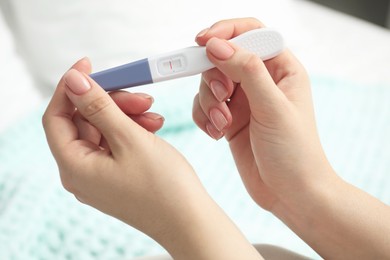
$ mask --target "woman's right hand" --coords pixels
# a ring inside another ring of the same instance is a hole
[[[193,117],[198,126],[213,138],[218,139],[225,136],[229,144],[237,166],[247,190],[256,202],[264,208],[271,210],[275,205],[286,199],[290,199],[292,194],[302,194],[303,189],[324,184],[324,180],[334,175],[326,159],[317,134],[312,102],[309,79],[303,67],[289,51],[285,50],[278,56],[265,62],[261,61],[258,57],[226,41],[247,31],[263,27],[261,23],[255,19],[246,18],[222,21],[201,32],[196,39],[200,45],[205,45],[209,59],[215,64],[216,68],[203,73],[199,93],[194,99]]]
[[[205,45],[209,58],[217,67],[203,74],[199,92],[194,101],[194,111],[193,116],[198,126],[215,139],[225,136],[228,141],[237,166],[248,192],[259,205],[270,211],[285,223],[317,252],[326,259],[390,259],[390,207],[338,177],[327,160],[320,143],[315,122],[309,80],[304,68],[287,49],[277,57],[264,62],[254,55],[226,41],[246,31],[264,26],[259,21],[247,18],[222,21],[199,34],[196,41],[201,45]]]

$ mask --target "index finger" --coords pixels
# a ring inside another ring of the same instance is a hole
[[[204,46],[210,38],[215,37],[228,40],[237,36],[243,33],[251,30],[265,27],[265,25],[261,22],[255,18],[240,18],[224,20],[218,22],[213,25],[209,28],[204,30],[197,35],[196,41],[199,45]]]
[[[256,18],[249,17],[247,18],[239,18],[224,20],[218,22],[211,26],[211,27],[200,32],[196,38],[196,42],[200,45],[206,45],[209,39],[213,37],[228,40],[246,32],[255,29],[263,28],[266,26]],[[279,83],[282,79],[292,75],[304,75],[305,73],[303,68],[299,61],[295,57],[287,48],[277,56],[272,59],[268,60],[264,62],[275,83]]]

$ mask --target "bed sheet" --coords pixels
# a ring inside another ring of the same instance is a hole
[[[164,252],[156,243],[139,232],[91,208],[81,204],[61,187],[56,165],[45,143],[44,135],[39,120],[43,110],[39,109],[0,136],[0,259],[130,259],[135,256]],[[388,174],[390,167],[390,136],[390,106],[388,101],[390,97],[390,87],[382,85],[364,86],[345,81],[325,78],[313,78],[313,92],[320,135],[325,149],[334,168],[344,179],[365,190],[389,204],[390,200],[390,181]],[[250,199],[241,182],[225,140],[215,142],[198,130],[192,122],[190,105],[183,101],[180,115],[176,110],[168,110],[170,99],[158,105],[157,109],[163,109],[167,120],[167,125],[158,135],[170,142],[186,156],[197,172],[209,193],[226,212],[253,243],[269,243],[283,246],[316,259],[320,258],[308,246],[272,215],[262,210]],[[195,89],[198,79],[194,77],[177,84],[174,88],[179,89],[185,87]],[[183,98],[188,102],[193,98],[189,95]]]

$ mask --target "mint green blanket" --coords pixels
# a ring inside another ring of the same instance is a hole
[[[41,117],[44,107],[35,111],[0,135],[0,259],[130,259],[135,256],[158,254],[164,251],[155,242],[136,230],[92,208],[81,204],[61,186],[56,165],[47,147],[41,124]],[[338,173],[345,179],[381,199],[386,203],[390,203],[390,86],[363,86],[357,83],[315,77],[313,81],[313,93],[320,135],[329,159]],[[153,110],[162,113],[166,118],[166,127],[158,133],[171,143],[185,155],[197,171],[208,191],[253,243],[269,243],[283,246],[315,258],[319,258],[310,248],[278,220],[255,205],[245,191],[236,170],[225,141],[213,141],[195,127],[191,118],[191,104],[193,95],[196,91],[198,79],[190,78],[186,80],[171,82],[167,89],[156,94],[156,103]]]

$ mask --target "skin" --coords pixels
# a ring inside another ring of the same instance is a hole
[[[206,46],[208,58],[215,64],[216,68],[203,73],[198,95],[194,98],[193,117],[199,128],[216,140],[225,137],[229,144],[239,172],[248,192],[257,204],[271,212],[285,223],[325,259],[390,259],[390,207],[364,192],[343,181],[334,171],[328,161],[320,143],[315,122],[309,80],[304,68],[288,49],[269,61],[263,62],[254,55],[239,48],[226,40],[252,29],[264,27],[257,19],[249,18],[221,21],[200,32],[196,38],[197,44]]]
[[[79,200],[140,230],[160,243],[176,259],[263,259],[225,214],[208,195],[191,167],[183,156],[170,145],[153,134],[163,125],[163,118],[158,114],[147,112],[154,100],[148,95],[123,92],[107,93],[88,76],[90,72],[90,63],[88,59],[81,59],[61,79],[43,117],[43,124],[49,146],[58,165],[63,186]]]

